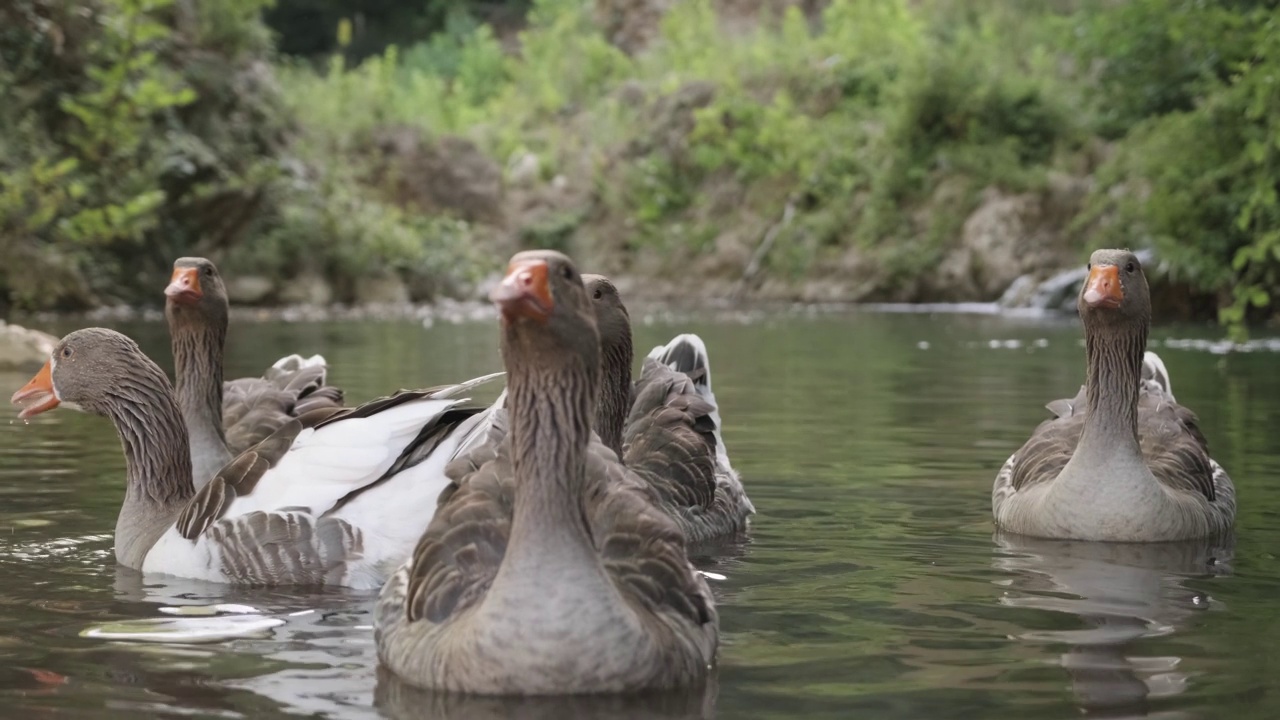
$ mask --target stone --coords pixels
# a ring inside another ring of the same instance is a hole
[[[59,339],[40,331],[6,323],[0,319],[0,371],[13,371],[34,370],[40,366],[49,358]]]
[[[238,274],[224,280],[229,301],[233,305],[252,305],[261,304],[269,298],[276,290],[274,282],[269,277],[244,274]]]
[[[280,302],[285,304],[318,305],[327,305],[332,301],[334,293],[333,289],[326,279],[317,273],[311,272],[305,272],[283,283],[278,294]]]
[[[993,187],[986,189],[978,206],[967,218],[957,241],[944,256],[930,282],[942,301],[996,301],[1001,299],[1022,276],[1029,274],[1042,279],[1057,269],[1074,266],[1079,254],[1067,239],[1065,229],[1083,204],[1087,191],[1087,183],[1065,176],[1054,176],[1044,191],[1010,194]],[[1028,288],[1025,283],[1017,292],[1026,295]],[[1004,302],[1014,303],[1015,298],[1010,295]]]

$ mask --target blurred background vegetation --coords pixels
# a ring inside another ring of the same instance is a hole
[[[1280,286],[1280,31],[1276,2],[1164,0],[272,0],[9,0],[0,10],[0,301],[21,308],[75,309],[113,302],[155,301],[173,258],[187,253],[214,256],[234,280],[238,302],[414,301],[463,292],[518,246],[568,249],[594,269],[642,279],[654,293],[734,292],[814,300],[993,300],[1021,275],[1043,278],[1101,246],[1152,247],[1162,283],[1177,289],[1169,311],[1218,318],[1230,326],[1270,317]]]

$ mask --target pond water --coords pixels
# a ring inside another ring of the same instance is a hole
[[[418,696],[377,675],[369,594],[242,591],[212,585],[139,578],[114,568],[111,534],[123,492],[123,458],[107,420],[59,410],[30,423],[0,422],[0,706],[6,716],[267,718],[306,715],[337,717],[541,717],[908,718],[1202,717],[1269,718],[1279,715],[1280,618],[1280,372],[1274,351],[1217,355],[1179,339],[1213,336],[1211,328],[1157,327],[1151,337],[1169,368],[1178,399],[1198,412],[1216,457],[1235,479],[1241,502],[1234,546],[1125,547],[1037,542],[993,535],[988,494],[995,471],[1045,415],[1044,402],[1076,393],[1084,374],[1080,330],[1074,319],[1038,320],[976,315],[782,311],[754,316],[649,314],[635,331],[641,351],[686,329],[701,333],[709,345],[728,448],[758,510],[750,540],[696,561],[715,574],[723,640],[717,684],[700,696],[627,702],[591,700],[508,702]],[[282,354],[323,352],[351,402],[500,369],[495,323],[236,323],[231,330],[227,377],[256,374]],[[161,606],[246,604],[283,622],[254,636],[206,643],[125,643],[81,635],[122,620],[163,617]],[[119,323],[165,368],[172,367],[162,323]],[[28,376],[0,374],[4,398]]]

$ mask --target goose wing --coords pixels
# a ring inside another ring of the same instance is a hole
[[[323,357],[317,355],[307,360],[293,354],[278,361],[260,378],[242,378],[224,383],[223,408],[223,422],[228,448],[233,453],[240,453],[261,442],[291,419],[319,409],[343,407],[344,394],[341,389],[327,384],[327,367]]]
[[[482,408],[466,408],[466,400],[455,395],[490,376],[468,384],[401,392],[344,410],[322,408],[287,422],[263,441],[235,458],[204,486],[183,510],[175,524],[149,552],[143,570],[246,584],[339,584],[357,587],[377,587],[391,564],[401,560],[431,516],[441,483],[429,485],[430,475],[443,476],[441,456],[450,451],[445,440]],[[427,459],[436,459],[438,467],[428,467]],[[393,540],[407,538],[399,548]]]
[[[998,473],[993,485],[992,500],[993,511],[997,509],[1010,497],[1020,490],[1051,481],[1059,475],[1075,450],[1083,431],[1086,405],[1085,390],[1082,386],[1076,397],[1053,400],[1044,406],[1054,415],[1038,425],[1024,445],[1009,457]]]
[[[633,387],[632,406],[623,430],[623,452],[625,464],[654,486],[663,505],[681,525],[690,541],[700,541],[747,530],[748,517],[755,512],[736,471],[731,466],[722,436],[720,415],[710,383],[710,365],[704,342],[697,335],[683,334],[652,350],[643,363],[641,376]]]
[[[440,507],[405,568],[392,598],[384,598],[384,611],[403,612],[409,622],[425,621],[438,626],[481,601],[492,584],[504,556],[510,534],[516,490],[505,413],[499,413],[490,433],[498,442],[485,443],[455,460],[448,469],[452,484],[442,495]],[[662,508],[652,486],[618,462],[615,454],[596,439],[588,455],[588,487],[582,500],[589,527],[605,566],[622,595],[645,616],[711,629],[718,622],[709,588],[685,557],[685,535]]]
[[[1203,495],[1210,502],[1217,501],[1226,475],[1209,456],[1207,440],[1199,427],[1199,420],[1191,410],[1174,402],[1169,395],[1159,390],[1145,390],[1140,394],[1138,422],[1139,439],[1144,458],[1156,479],[1172,489]]]

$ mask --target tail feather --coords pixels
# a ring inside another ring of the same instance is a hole
[[[1168,371],[1160,357],[1152,351],[1146,351],[1143,358],[1142,375],[1142,381],[1150,381],[1159,385],[1168,396],[1170,400],[1174,400],[1171,383]]]
[[[697,334],[686,333],[677,336],[665,345],[657,346],[648,354],[648,358],[653,359],[679,372],[683,372],[691,378],[700,394],[707,398],[711,392],[711,378],[708,352],[702,339]]]
[[[723,424],[712,388],[709,356],[704,342],[697,334],[686,333],[677,336],[665,345],[656,346],[646,357],[687,375],[693,383],[698,394],[715,408],[710,414],[714,427],[718,459],[724,467],[729,468],[727,452],[722,435]]]
[[[272,369],[288,372],[294,372],[301,369],[311,367],[320,367],[327,366],[327,362],[323,356],[318,354],[314,355],[309,358],[304,358],[297,354],[292,354],[281,358],[273,364]]]

